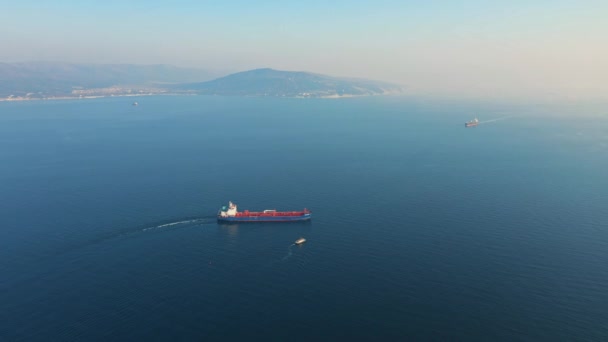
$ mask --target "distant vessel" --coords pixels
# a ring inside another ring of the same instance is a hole
[[[479,122],[480,121],[476,118],[473,120],[469,121],[465,123],[465,127],[470,127],[477,126]]]
[[[273,209],[265,210],[261,212],[253,212],[246,210],[242,212],[238,212],[236,204],[229,202],[229,206],[223,206],[218,212],[217,217],[218,221],[229,222],[275,222],[298,221],[305,221],[311,219],[311,213],[309,210],[280,212]]]
[[[131,105],[135,106],[138,106],[138,102],[135,102]]]
[[[295,242],[295,244],[300,245],[306,242],[306,239],[302,237],[298,239]]]

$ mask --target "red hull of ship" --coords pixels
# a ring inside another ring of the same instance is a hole
[[[277,212],[251,212],[246,210],[242,212],[238,212],[235,217],[295,217],[302,216],[311,212],[306,209],[302,211]]]

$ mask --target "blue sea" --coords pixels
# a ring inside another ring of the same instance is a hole
[[[179,341],[418,340],[507,341],[608,340],[608,113],[606,107],[573,103],[562,105],[392,97],[333,99],[296,99],[187,96],[0,102],[0,341]],[[221,225],[214,219],[218,209],[232,200],[243,210],[312,210],[312,222]],[[464,122],[479,117],[480,126],[464,129]],[[301,247],[292,245],[299,236],[308,239]]]

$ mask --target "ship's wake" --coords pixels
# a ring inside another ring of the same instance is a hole
[[[154,224],[150,224],[143,226],[135,226],[128,228],[120,229],[109,232],[103,233],[89,239],[64,246],[63,248],[56,250],[55,255],[60,255],[80,249],[118,239],[130,238],[152,230],[175,229],[207,224],[216,223],[216,216],[206,216],[204,217],[195,217],[183,218],[179,220],[170,220]]]
[[[71,253],[81,249],[126,238],[132,238],[151,230],[160,229],[166,229],[168,230],[195,226],[216,223],[216,216],[206,216],[204,217],[195,217],[183,218],[179,220],[175,219],[155,224],[132,226],[128,228],[120,229],[109,232],[103,233],[91,238],[66,244],[45,255],[38,260],[42,261],[47,261],[54,257],[58,257],[68,253]]]
[[[96,239],[92,239],[89,244],[93,244],[117,238],[128,237],[140,233],[160,229],[176,229],[180,227],[188,227],[196,225],[201,225],[205,224],[216,223],[216,216],[206,216],[204,217],[189,217],[178,220],[175,219],[162,221],[155,224],[150,224],[138,227],[126,228],[122,230],[111,232],[104,236],[100,236]]]
[[[515,117],[513,114],[512,116],[508,116],[495,119],[483,121],[480,121],[479,124],[483,124],[495,122],[504,120],[509,119]]]
[[[191,218],[183,220],[169,222],[151,226],[146,227],[140,230],[143,231],[148,231],[148,230],[164,228],[180,225],[193,225],[206,224],[216,222],[215,216],[211,216],[209,217]]]

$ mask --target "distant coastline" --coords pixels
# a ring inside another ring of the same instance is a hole
[[[18,102],[41,101],[68,100],[80,100],[104,98],[141,97],[156,96],[211,96],[234,97],[244,97],[261,98],[265,97],[272,98],[310,99],[314,98],[319,99],[334,99],[353,98],[379,96],[399,95],[399,93],[387,93],[381,94],[364,95],[346,94],[342,95],[336,94],[320,96],[272,96],[250,95],[227,95],[207,94],[185,93],[160,93],[138,94],[124,94],[102,95],[72,96],[53,96],[36,98],[32,97],[14,97],[0,98],[0,102]]]
[[[167,93],[158,93],[156,94],[127,94],[105,95],[98,95],[76,96],[53,96],[37,98],[17,97],[4,98],[0,98],[0,102],[14,102],[37,101],[41,101],[64,100],[73,100],[92,99],[101,98],[124,97],[133,97],[156,96],[180,96],[189,95],[191,94]]]
[[[66,100],[117,97],[167,95],[203,95],[261,97],[306,98],[342,98],[368,96],[403,94],[403,88],[399,85],[381,81],[330,76],[302,71],[286,71],[267,68],[249,70],[214,78],[209,72],[165,66],[107,65],[79,65],[59,63],[40,63],[12,64],[0,63],[0,102],[43,100]]]

